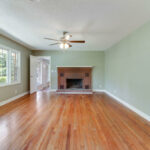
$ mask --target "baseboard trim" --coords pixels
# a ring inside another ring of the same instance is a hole
[[[94,89],[93,92],[105,92],[105,90],[101,89]]]
[[[25,92],[11,98],[3,101],[1,103],[0,101],[0,106],[2,106],[16,100],[19,98],[20,98],[30,93],[28,92],[30,91],[26,92]]]
[[[124,101],[123,99],[119,98],[108,91],[106,90],[96,90],[96,92],[102,92],[102,91],[113,98],[115,98],[113,99],[119,102],[128,108],[136,113],[143,118],[150,122],[150,116],[147,114],[138,109],[130,104]]]
[[[54,89],[49,89],[50,92],[56,92],[58,90]]]

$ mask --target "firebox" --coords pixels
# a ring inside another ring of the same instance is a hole
[[[67,89],[82,89],[83,87],[83,79],[66,79],[66,85]]]

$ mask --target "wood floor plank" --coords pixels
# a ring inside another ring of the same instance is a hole
[[[52,93],[45,90],[34,94],[25,96],[13,102],[6,105],[0,107],[0,150],[150,150],[150,123],[139,116],[121,104],[115,101],[107,95],[103,93],[95,93],[91,95],[72,95]]]

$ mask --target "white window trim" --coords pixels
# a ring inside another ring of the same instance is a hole
[[[17,52],[19,56],[18,60],[19,62],[18,61],[19,66],[18,75],[19,73],[19,78],[17,82],[14,82],[10,83],[10,81],[7,82],[9,83],[0,84],[0,87],[5,87],[14,85],[21,84],[21,52],[18,50],[14,49],[10,47],[8,47],[4,45],[0,44],[0,49],[4,49],[4,50]],[[10,66],[10,62],[9,60],[7,64],[8,66],[9,68]],[[9,57],[8,59],[10,59],[10,53],[9,54],[8,58]],[[9,80],[9,78],[7,79]],[[10,68],[9,69],[10,71]]]
[[[21,84],[21,82],[16,82],[12,83],[0,84],[0,87],[4,87],[16,85]]]

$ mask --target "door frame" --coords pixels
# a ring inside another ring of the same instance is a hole
[[[38,59],[38,58],[46,58],[46,59],[49,59],[49,69],[48,69],[48,74],[49,74],[49,86],[51,88],[51,56],[34,56],[34,55],[30,55],[30,56],[33,56],[36,57]],[[31,70],[30,70],[30,76],[31,76]],[[35,92],[37,92],[37,87]],[[31,85],[31,82],[30,82]],[[30,68],[31,69],[31,68]],[[31,94],[32,94],[32,93]]]

